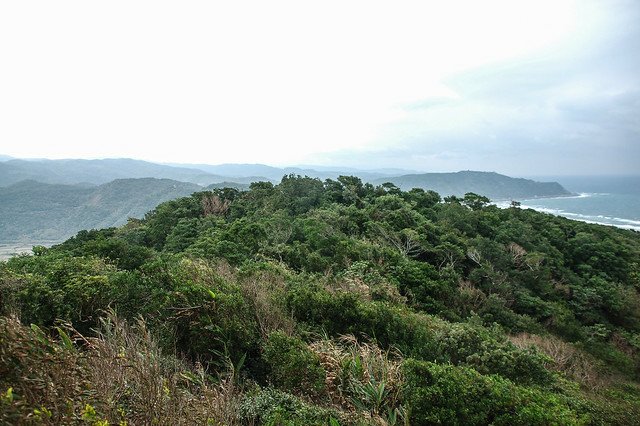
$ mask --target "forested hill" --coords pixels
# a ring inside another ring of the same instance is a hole
[[[455,195],[460,196],[468,192],[472,192],[485,195],[493,200],[524,199],[529,198],[564,196],[572,194],[556,182],[538,182],[528,179],[507,177],[493,172],[461,171],[454,173],[432,173],[404,175],[390,178],[380,178],[373,181],[376,185],[388,181],[392,182],[400,188],[406,190],[417,188],[432,190],[444,195]]]
[[[375,186],[350,177],[324,181],[287,175],[280,184],[254,183],[247,192],[228,188],[205,191],[163,203],[140,219],[118,228],[85,231],[53,248],[35,247],[33,256],[18,256],[0,265],[0,424],[67,424],[82,420],[88,424],[339,425],[461,424],[468,425],[632,425],[640,422],[640,233],[579,222],[516,207],[500,210],[479,194],[442,198],[434,191],[403,191],[391,184]]]
[[[175,198],[186,196],[202,189],[198,185],[165,179],[122,179],[98,186],[86,185],[76,185],[46,184],[30,180],[21,182],[5,188],[0,188],[0,241],[42,241],[46,240],[61,241],[84,229],[105,228],[124,224],[129,217],[140,218],[160,203]]]
[[[321,179],[336,179],[342,175],[355,175],[364,181],[377,185],[390,182],[405,190],[409,190],[415,187],[434,190],[444,196],[453,195],[459,196],[469,192],[481,194],[495,200],[522,199],[530,198],[568,195],[571,193],[555,182],[544,183],[510,177],[491,172],[477,172],[467,171],[452,173],[396,174],[399,170],[377,170],[368,171],[333,168],[300,168],[292,167],[280,168],[257,164],[236,164],[208,165],[204,164],[172,166],[130,159],[70,160],[14,160],[0,161],[0,187],[9,185],[25,180],[33,180],[53,184],[78,184],[82,183],[103,184],[118,179],[149,177],[195,183],[202,186],[214,185],[218,186],[228,182],[237,187],[260,181],[279,182],[284,175],[300,175]]]

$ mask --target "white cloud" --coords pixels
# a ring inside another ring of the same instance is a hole
[[[397,144],[403,146],[405,134],[392,132],[408,116],[404,105],[432,98],[455,98],[459,95],[442,82],[450,75],[492,63],[520,58],[578,36],[596,17],[583,3],[550,1],[358,2],[219,2],[113,1],[100,3],[83,1],[1,2],[0,9],[0,138],[3,152],[16,156],[77,157],[128,156],[162,161],[287,163],[313,161],[316,154],[345,150],[378,150]],[[441,117],[442,122],[455,121],[457,117]],[[420,123],[420,129],[433,123]]]

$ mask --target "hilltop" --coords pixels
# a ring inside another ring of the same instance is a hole
[[[161,179],[169,179],[197,184],[203,186],[225,183],[248,185],[252,182],[265,181],[277,183],[286,175],[308,176],[322,180],[329,179],[335,180],[340,176],[357,176],[363,181],[378,185],[389,181],[404,190],[415,188],[430,189],[445,195],[463,195],[468,192],[473,192],[487,196],[493,199],[515,199],[570,195],[568,191],[556,182],[538,182],[528,179],[510,177],[493,172],[467,171],[452,173],[425,173],[403,174],[401,170],[390,169],[372,170],[358,170],[336,167],[316,167],[312,166],[279,168],[260,164],[223,164],[219,165],[193,164],[167,165],[129,159],[77,160],[22,160],[15,159],[0,162],[0,187],[9,185],[25,180],[34,180],[45,183],[74,185],[84,183],[99,185],[118,179],[151,177]]]
[[[33,256],[18,256],[0,264],[0,423],[21,424],[36,418],[55,425],[81,420],[94,424],[337,425],[525,424],[530,425],[566,425],[637,424],[640,417],[640,268],[640,233],[575,221],[517,207],[499,209],[477,194],[443,198],[435,192],[415,189],[406,192],[391,184],[374,186],[352,176],[323,181],[307,177],[285,176],[279,184],[256,182],[246,191],[220,188],[165,202],[138,219],[117,228],[84,230],[56,247],[36,247]],[[105,200],[122,189],[100,188]],[[97,188],[77,188],[91,194]]]
[[[331,168],[319,170],[303,168],[279,168],[257,164],[185,165],[178,167],[128,159],[82,160],[13,160],[0,162],[0,242],[61,241],[80,230],[116,226],[125,223],[129,217],[141,218],[144,213],[162,202],[206,189],[230,187],[242,190],[249,189],[251,182],[264,181],[274,183],[280,182],[284,176],[303,175],[323,180],[334,179],[350,173]],[[435,191],[444,195],[463,195],[469,192],[485,195],[494,200],[533,198],[544,196],[563,196],[571,193],[557,183],[542,183],[531,180],[514,178],[490,172],[471,172],[394,175],[385,174],[399,170],[354,171],[362,181],[376,185],[392,183],[404,190],[419,188]]]
[[[461,196],[468,192],[482,194],[493,200],[526,199],[532,198],[566,196],[573,194],[556,182],[537,182],[529,179],[508,177],[494,172],[462,171],[454,173],[435,173],[413,174],[376,179],[372,183],[381,184],[388,180],[404,190],[409,190],[413,188],[419,188],[436,191],[441,194]]]

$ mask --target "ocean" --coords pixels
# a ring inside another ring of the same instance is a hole
[[[556,181],[575,194],[575,196],[516,200],[521,202],[521,208],[531,208],[535,210],[586,222],[613,226],[640,231],[640,176],[575,176],[541,177],[529,177],[538,181]],[[506,207],[509,202],[500,202],[496,204],[501,207]]]

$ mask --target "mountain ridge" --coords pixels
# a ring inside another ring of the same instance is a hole
[[[414,188],[421,188],[427,190],[433,190],[443,195],[463,195],[467,192],[472,192],[486,196],[493,200],[536,198],[555,196],[569,196],[573,194],[557,182],[539,182],[523,178],[514,178],[494,172],[472,171],[471,170],[448,173],[430,173],[412,174],[394,177],[387,179],[404,191]],[[379,178],[372,183],[379,184],[385,183],[385,178]]]
[[[230,182],[247,186],[250,182],[263,181],[279,182],[284,175],[301,175],[323,180],[352,175],[372,184],[392,183],[402,189],[408,190],[414,187],[433,190],[443,195],[462,195],[467,192],[474,192],[496,200],[571,195],[569,191],[556,182],[539,182],[522,178],[514,178],[494,172],[466,171],[447,173],[413,173],[396,175],[385,173],[381,170],[355,170],[347,167],[343,172],[339,167],[326,167],[322,170],[293,167],[280,168],[261,164],[177,164],[171,165],[154,163],[141,160],[124,158],[119,159],[85,160],[70,159],[66,160],[23,160],[17,159],[0,162],[0,187],[30,179],[46,183],[76,184],[81,183],[100,185],[117,179],[140,178],[170,179],[205,186]]]

